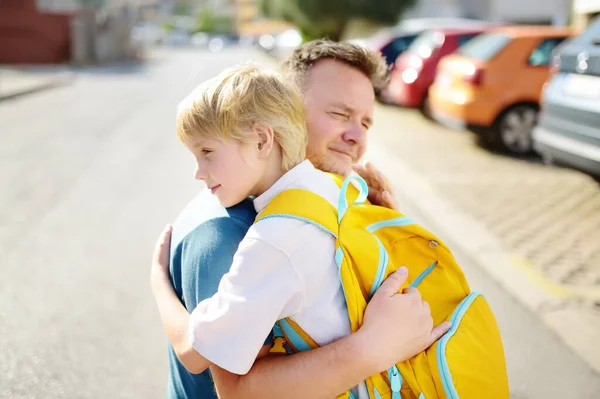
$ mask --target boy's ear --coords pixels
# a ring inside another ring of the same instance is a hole
[[[258,141],[257,144],[257,148],[262,155],[268,156],[271,152],[273,148],[274,144],[274,133],[272,128],[269,124],[262,122],[258,122],[253,125],[252,129],[253,133],[257,136]]]

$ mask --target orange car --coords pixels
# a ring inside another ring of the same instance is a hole
[[[471,40],[456,53],[443,58],[440,62],[434,83],[430,88],[429,96],[432,113],[435,119],[446,124],[465,126],[481,132],[490,144],[501,149],[516,153],[526,153],[532,150],[531,133],[537,119],[542,88],[549,76],[553,49],[572,33],[568,28],[545,26],[513,26],[509,27],[492,28],[485,33]]]

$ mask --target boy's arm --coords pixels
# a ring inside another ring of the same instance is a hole
[[[298,278],[289,264],[287,256],[264,241],[250,238],[243,240],[237,251],[230,269],[221,280],[217,292],[211,297],[200,302],[190,317],[180,303],[170,283],[168,272],[168,255],[163,254],[169,246],[170,229],[166,229],[161,240],[157,245],[157,261],[153,262],[152,284],[163,321],[168,335],[180,360],[189,371],[197,373],[203,371],[208,365],[210,361],[239,374],[246,374],[254,362],[274,323],[282,314],[289,315],[297,311],[301,301],[301,291]],[[209,268],[213,265],[206,265],[202,268]],[[194,351],[204,355],[199,356]]]
[[[210,298],[204,300],[193,310],[190,320],[190,337],[193,348],[213,363],[236,374],[245,374],[250,370],[273,326],[278,319],[295,314],[301,308],[303,290],[299,279],[287,255],[282,251],[260,237],[251,235],[247,235],[240,244],[235,254],[230,268],[220,281],[217,292]]]
[[[151,273],[151,284],[163,326],[177,356],[179,360],[190,373],[197,374],[201,373],[212,364],[201,355],[193,349],[188,336],[188,330],[190,316],[186,308],[182,305],[173,288],[169,275],[169,253],[171,226],[167,226],[160,239],[155,250],[154,260]]]

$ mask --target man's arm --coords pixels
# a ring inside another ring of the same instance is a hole
[[[189,233],[173,247],[173,277],[169,272],[169,244],[171,229],[167,228],[162,234],[156,245],[151,274],[151,283],[163,325],[175,352],[179,360],[188,371],[195,374],[203,371],[212,363],[207,358],[219,361],[220,365],[231,368],[220,363],[224,357],[239,368],[241,363],[248,364],[246,370],[250,368],[260,347],[271,328],[276,316],[264,327],[264,333],[255,333],[256,352],[246,355],[247,361],[235,364],[235,356],[225,356],[222,350],[215,349],[226,345],[207,346],[205,341],[212,342],[227,341],[229,349],[241,340],[233,338],[229,339],[226,333],[237,335],[243,328],[235,328],[235,323],[230,322],[247,317],[248,312],[244,307],[247,303],[227,305],[228,301],[243,293],[234,290],[240,286],[252,285],[253,276],[259,279],[257,268],[252,268],[250,277],[245,275],[240,270],[228,279],[220,296],[218,288],[223,277],[234,267],[232,263],[233,257],[248,228],[251,218],[243,219],[232,217],[217,217],[204,222]],[[274,296],[285,299],[285,295],[293,291],[288,284],[284,284],[285,276],[277,279],[276,273],[267,273],[269,278],[274,277],[280,282],[277,286],[282,293],[275,291]],[[268,300],[260,306],[263,317],[268,307],[278,315],[279,311],[275,308],[279,301]],[[196,325],[208,323],[216,328],[198,330]],[[277,265],[281,263],[273,253],[268,259]],[[174,289],[173,285],[178,289],[186,307],[180,301]],[[211,310],[220,317],[204,316],[204,313]],[[219,306],[228,307],[227,317],[219,310]],[[235,351],[237,358],[243,357],[243,351]],[[190,334],[192,322],[195,330],[193,338]],[[258,297],[254,294],[252,302],[260,302]],[[242,312],[245,317],[236,317],[236,313]],[[196,319],[188,313],[193,310],[196,315]],[[218,328],[224,322],[227,328]],[[248,341],[250,336],[245,333],[244,338]],[[202,310],[198,305],[202,302]]]
[[[450,327],[449,323],[443,323],[434,328],[429,307],[421,298],[417,290],[410,288],[399,295],[398,291],[407,277],[406,269],[401,268],[386,280],[372,298],[365,313],[364,323],[359,331],[328,345],[309,351],[287,356],[267,356],[269,347],[265,346],[249,373],[243,376],[234,375],[215,366],[210,367],[220,398],[259,398],[284,397],[288,399],[330,399],[350,389],[368,377],[389,368],[394,364],[411,358],[428,347],[440,338]]]
[[[220,399],[236,398],[263,398],[310,399],[317,398],[330,399],[355,386],[367,377],[380,371],[374,365],[358,359],[366,359],[364,345],[359,334],[353,334],[324,347],[291,355],[268,356],[269,346],[264,346],[257,360],[248,374],[242,376],[233,374],[216,366],[211,366],[211,371],[216,387]]]

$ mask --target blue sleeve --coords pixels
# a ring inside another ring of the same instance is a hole
[[[175,289],[186,308],[190,313],[202,300],[212,297],[217,291],[222,276],[228,272],[231,266],[235,252],[250,226],[241,220],[233,217],[219,217],[204,222],[187,235],[175,249],[172,255],[171,270],[172,281]],[[265,339],[265,344],[273,344],[271,335]]]
[[[173,258],[174,264],[178,263],[176,258],[180,258],[180,291],[181,299],[190,313],[199,302],[214,295],[217,291],[222,276],[228,272],[239,244],[250,226],[238,219],[230,217],[220,217],[204,222],[186,236],[177,248]]]

